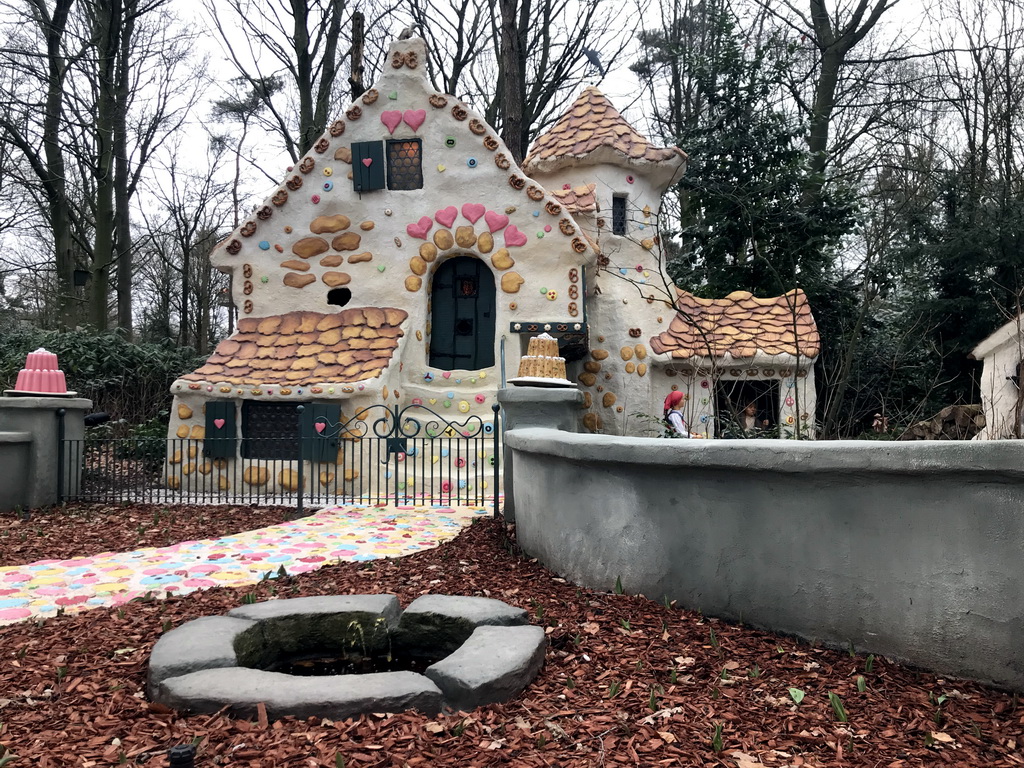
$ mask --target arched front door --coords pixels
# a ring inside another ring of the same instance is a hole
[[[496,303],[495,283],[491,270],[479,259],[468,256],[460,256],[447,260],[439,266],[433,278],[429,366],[445,370],[486,368],[494,365],[494,351]]]

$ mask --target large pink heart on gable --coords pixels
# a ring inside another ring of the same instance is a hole
[[[484,214],[486,210],[485,206],[481,204],[471,204],[467,203],[462,206],[462,214],[466,219],[475,224]]]
[[[485,220],[491,233],[495,232],[502,229],[507,226],[509,222],[509,218],[507,215],[488,210],[485,215]]]
[[[458,215],[458,209],[454,206],[449,206],[440,210],[435,213],[435,219],[442,225],[447,228],[450,228]]]
[[[434,221],[430,218],[424,215],[417,223],[407,225],[406,232],[412,237],[425,240],[428,232],[432,227]]]
[[[217,429],[222,429],[225,423],[225,420],[221,418],[216,418],[218,419],[214,419],[214,424]]]
[[[383,111],[380,117],[381,122],[388,128],[389,133],[393,134],[395,130],[402,121],[402,112],[397,110],[393,110],[391,111]]]
[[[424,122],[426,117],[426,113],[424,109],[418,110],[405,110],[403,117],[404,121],[416,132]]]
[[[326,427],[326,423],[317,421],[319,422],[315,422],[314,427],[317,433],[322,433]]]
[[[515,225],[509,225],[504,232],[505,245],[511,247],[525,245],[528,239],[526,235],[519,230]]]

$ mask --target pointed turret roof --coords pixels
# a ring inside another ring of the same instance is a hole
[[[678,168],[684,164],[687,156],[679,147],[656,147],[628,123],[598,88],[589,85],[551,129],[536,139],[522,166],[528,174],[550,172],[567,165],[592,164],[607,162],[634,167],[653,166],[668,166]]]

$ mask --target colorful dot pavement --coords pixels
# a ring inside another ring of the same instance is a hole
[[[491,515],[492,507],[446,506],[350,506],[325,509],[308,517],[250,532],[207,540],[182,542],[177,545],[63,560],[46,560],[19,566],[0,567],[0,626],[36,617],[77,612],[97,607],[122,605],[137,597],[179,595],[216,586],[240,586],[279,576],[282,566],[288,575],[306,573],[339,561],[363,562],[430,549],[454,537],[474,519]]]

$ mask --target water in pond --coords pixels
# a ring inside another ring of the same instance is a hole
[[[385,655],[375,656],[321,654],[280,660],[267,667],[267,671],[278,672],[298,676],[327,676],[402,671],[410,671],[422,674],[426,668],[440,660],[436,658],[414,658],[390,657]]]

